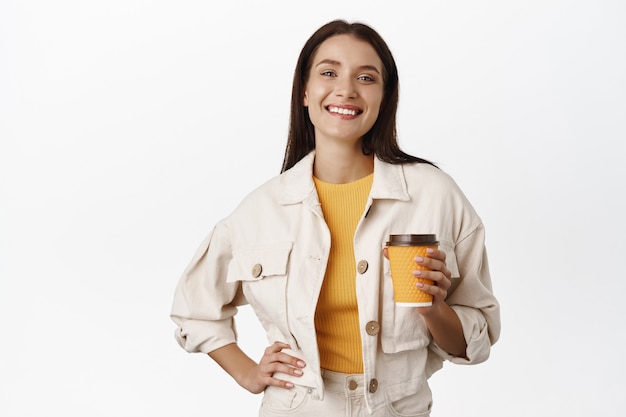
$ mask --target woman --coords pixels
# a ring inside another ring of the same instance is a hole
[[[396,138],[396,113],[398,101],[398,74],[391,52],[378,33],[365,24],[334,21],[319,28],[306,43],[297,62],[293,85],[290,126],[282,173],[249,194],[232,214],[218,223],[201,246],[177,285],[171,317],[178,324],[176,339],[186,351],[207,353],[247,391],[265,394],[259,415],[342,416],[429,416],[432,399],[427,379],[447,361],[471,365],[485,360],[499,335],[499,305],[491,290],[482,222],[453,180],[433,164],[400,151]],[[440,241],[439,250],[432,250],[425,258],[416,258],[416,274],[434,281],[433,285],[415,284],[433,296],[433,306],[408,308],[395,305],[385,244],[391,233],[435,233]],[[258,363],[238,348],[234,322],[237,306],[249,302],[267,333],[268,345]],[[430,269],[420,273],[417,263]]]

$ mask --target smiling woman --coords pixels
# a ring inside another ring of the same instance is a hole
[[[337,20],[320,27],[303,46],[295,69],[292,96],[290,126],[282,173],[249,194],[234,212],[217,224],[202,244],[177,285],[171,316],[177,325],[177,340],[186,351],[207,353],[244,388],[253,393],[264,393],[260,414],[267,417],[283,415],[316,416],[428,416],[433,403],[427,379],[447,361],[471,365],[486,360],[500,333],[499,304],[492,292],[481,220],[453,179],[429,162],[401,151],[396,140],[396,114],[398,102],[398,79],[395,61],[382,37],[368,25]],[[421,257],[406,260],[414,269],[416,288],[433,296],[431,306],[408,307],[395,303],[386,246],[390,233],[435,234],[440,244]],[[238,347],[234,319],[240,304],[250,304],[266,332],[269,345],[257,363]],[[262,223],[257,220],[259,212],[265,213]],[[432,281],[424,285],[417,277]]]

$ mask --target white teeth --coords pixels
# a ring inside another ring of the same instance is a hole
[[[332,107],[332,106],[328,108],[330,112],[335,113],[346,115],[350,115],[354,116],[357,114],[356,110],[344,109],[346,108]]]

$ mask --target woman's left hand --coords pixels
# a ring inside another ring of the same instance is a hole
[[[447,296],[447,292],[451,285],[451,272],[446,266],[446,253],[438,249],[428,248],[426,257],[415,257],[415,263],[427,268],[426,270],[416,269],[412,272],[416,278],[422,278],[434,281],[432,285],[416,282],[416,285],[423,291],[433,295],[433,307],[419,307],[420,312],[426,313],[439,303],[444,302]],[[388,251],[385,247],[382,254],[388,258]]]
[[[424,284],[418,281],[417,286],[423,291],[433,295],[433,306],[439,303],[444,302],[447,297],[447,292],[451,285],[451,272],[446,266],[446,253],[438,249],[428,248],[426,257],[416,257],[414,262],[426,268],[426,270],[418,269],[413,271],[414,276],[433,281],[432,285]]]

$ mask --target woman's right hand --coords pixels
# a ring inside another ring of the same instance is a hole
[[[294,387],[292,383],[284,380],[278,379],[273,376],[276,372],[280,372],[300,377],[303,373],[302,369],[306,366],[305,362],[300,359],[283,352],[282,349],[290,349],[290,345],[282,342],[275,342],[266,348],[262,357],[258,364],[250,368],[242,385],[252,393],[259,393],[264,391],[267,386],[275,386],[287,389]]]

